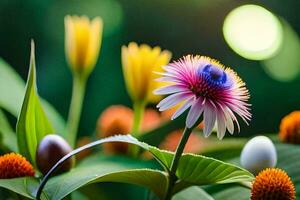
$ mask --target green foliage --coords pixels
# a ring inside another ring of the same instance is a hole
[[[276,148],[278,155],[278,162],[277,167],[278,167],[286,171],[291,178],[295,186],[296,190],[296,199],[300,199],[300,175],[299,171],[300,167],[300,161],[299,157],[300,153],[300,146],[298,145],[280,144],[276,144]]]
[[[204,191],[204,190],[197,186],[193,186],[188,188],[184,190],[183,190],[175,195],[174,196],[172,199],[173,200],[192,200],[196,199],[207,200],[214,200],[214,198],[212,197]]]
[[[124,157],[105,157],[98,155],[86,159],[70,172],[51,178],[46,185],[42,199],[61,199],[77,189],[86,185],[99,182],[118,182],[135,184],[144,186],[151,189],[159,198],[163,197],[166,188],[167,177],[166,172],[155,169],[156,167],[144,161],[140,161]],[[214,159],[192,154],[184,154],[180,162],[177,174],[180,180],[175,187],[173,200],[188,198],[192,198],[211,199],[221,200],[240,199],[249,199],[250,193],[250,189],[234,184],[241,181],[249,181],[253,178],[250,173],[236,166]],[[291,177],[296,187],[299,199],[300,179],[300,175],[298,171],[300,164],[298,157],[300,153],[300,149],[297,145],[276,144],[278,155],[278,166],[286,171]],[[170,165],[170,161],[173,153],[160,150],[154,147],[141,142],[130,136],[118,136],[100,140],[104,143],[106,142],[117,141],[126,142],[137,145],[151,152],[156,159],[167,169]],[[27,188],[25,178],[20,179],[2,180],[0,180],[0,186],[9,189],[27,197],[32,195]],[[202,189],[197,186],[187,187],[193,185],[205,185],[212,184],[204,187],[206,194]],[[229,162],[238,163],[238,157]],[[229,183],[233,181],[233,184],[219,185],[215,185],[221,183]],[[31,187],[36,189],[37,184],[33,184]],[[18,185],[17,188],[12,186]]]
[[[231,187],[225,188],[222,190],[212,195],[216,200],[230,200],[234,199],[245,200],[249,200],[250,194],[250,189],[242,187],[242,186],[231,185]]]
[[[97,159],[89,159],[68,173],[50,179],[46,186],[45,191],[50,199],[61,199],[73,191],[85,185],[93,183],[106,182],[116,182],[129,183],[144,186],[149,188],[153,191],[161,198],[164,194],[165,188],[167,184],[167,177],[166,173],[158,170],[146,168],[150,165],[146,162],[140,161],[127,158],[117,157],[111,157],[106,158],[102,156],[97,155]]]
[[[141,162],[132,160],[131,161],[119,160],[110,161],[108,160],[95,159],[89,162],[84,162],[71,171],[59,176],[51,178],[44,191],[48,199],[61,199],[63,198],[75,190],[85,185],[98,182],[119,182],[135,184],[144,186],[152,190],[159,198],[163,198],[166,192],[168,183],[168,178],[166,172],[154,169],[150,169],[140,166]],[[246,181],[251,181],[253,177],[249,172],[233,165],[207,157],[190,154],[185,154],[181,158],[177,172],[177,175],[180,181],[176,184],[174,193],[192,185],[200,185],[237,182]],[[90,147],[107,142],[125,142],[137,145],[144,149],[149,151],[159,162],[163,166],[168,170],[173,157],[173,153],[161,150],[157,148],[138,141],[138,140],[129,135],[122,135],[99,140],[86,146],[86,147]],[[86,149],[83,146],[80,150]],[[78,149],[73,152],[80,152]]]
[[[17,151],[17,140],[16,135],[11,127],[2,110],[0,110],[0,134],[1,138],[0,142],[0,146],[5,149],[12,151]]]
[[[54,133],[52,126],[42,108],[37,92],[36,83],[36,73],[34,51],[34,45],[32,42],[31,52],[30,65],[27,83],[26,86],[26,91],[20,114],[18,118],[16,129],[19,152],[32,162],[31,163],[35,164],[36,149],[39,142],[45,135],[50,133]]]
[[[4,109],[17,118],[20,113],[25,92],[25,83],[21,78],[15,70],[4,61],[0,57],[0,107]],[[57,112],[51,105],[44,100],[41,100],[43,107],[54,127],[57,132],[63,134],[65,130],[65,123],[61,116]]]
[[[183,154],[180,160],[176,174],[180,181],[175,184],[174,192],[177,192],[183,189],[192,185],[222,184],[226,183],[251,182],[253,179],[253,175],[248,171],[234,165],[227,163],[211,158],[199,155],[189,154]],[[169,170],[172,161],[173,153],[163,151],[154,147],[150,146],[149,149],[152,154]]]
[[[4,108],[5,109],[13,115],[17,117],[21,107],[23,95],[24,95],[24,83],[22,79],[18,76],[17,72],[13,70],[13,68],[8,65],[4,60],[0,59],[0,94],[1,92],[0,99],[0,107]]]
[[[35,191],[39,183],[38,182],[35,178],[27,177],[23,178],[7,179],[0,179],[0,187],[5,188],[28,198],[33,199],[34,199],[35,193]]]
[[[213,200],[215,199],[211,196],[204,190],[201,187],[197,186],[192,186],[190,187],[185,189],[179,192],[172,197],[172,200],[197,200],[195,199],[204,200]],[[151,192],[146,200],[158,200],[160,199],[155,196],[152,196]]]
[[[98,182],[117,182],[130,183],[144,186],[151,189],[159,198],[163,198],[165,195],[167,190],[168,180],[166,172],[157,170],[142,168],[135,168],[138,166],[133,166],[132,162],[128,165],[124,162],[111,162],[106,165],[103,161],[98,163],[98,161],[76,167],[70,172],[51,179],[44,189],[50,199],[61,199],[73,191],[87,184]],[[202,156],[191,154],[185,154],[181,158],[177,172],[178,177],[180,181],[175,186],[175,193],[189,186],[194,185],[218,184],[247,181],[252,181],[253,177],[251,173],[243,169],[224,162]],[[107,142],[124,142],[137,145],[142,148],[150,152],[168,172],[173,157],[173,153],[161,150],[157,148],[141,142],[129,135],[120,135],[99,140],[89,144],[74,151],[74,155],[82,150]],[[187,162],[189,167],[185,167]],[[157,182],[161,183],[158,186]]]

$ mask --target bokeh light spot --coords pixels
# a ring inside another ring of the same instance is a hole
[[[277,17],[263,7],[255,5],[245,5],[234,9],[231,11],[225,19],[223,27],[223,32],[225,39],[228,44],[236,53],[245,58],[253,60],[261,60],[266,59],[272,56],[276,53],[280,46],[282,41],[282,27],[280,22]]]
[[[300,73],[300,41],[298,35],[288,23],[282,20],[283,28],[283,39],[282,44],[279,50],[276,55],[266,60],[262,61],[263,68],[268,75],[274,79],[278,81],[285,82],[291,81],[299,77]]]

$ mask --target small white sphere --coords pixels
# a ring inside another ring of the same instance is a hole
[[[268,137],[262,136],[257,136],[248,141],[244,147],[242,151],[240,159],[241,159],[241,165],[246,169],[256,175],[257,174],[264,169],[267,168],[275,167],[277,162],[277,155],[275,147],[273,143]]]

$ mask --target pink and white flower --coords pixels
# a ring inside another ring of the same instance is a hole
[[[227,129],[232,135],[234,131],[234,123],[236,123],[239,132],[240,128],[235,114],[242,118],[246,125],[251,118],[249,105],[247,102],[249,98],[249,94],[244,82],[239,77],[232,69],[225,67],[217,61],[205,56],[193,56],[189,55],[164,67],[165,73],[159,73],[163,76],[156,81],[168,82],[169,84],[154,91],[154,94],[161,95],[170,95],[159,102],[157,106],[161,112],[179,104],[181,104],[171,118],[174,119],[190,108],[187,116],[186,123],[187,128],[192,128],[196,126],[203,113],[204,127],[203,133],[207,138],[211,133],[216,123],[217,131],[217,136],[221,140],[224,136]]]

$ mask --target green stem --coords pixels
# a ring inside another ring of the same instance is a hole
[[[185,127],[187,128],[185,128],[180,141],[176,149],[176,151],[171,164],[169,175],[169,182],[166,197],[165,195],[165,200],[170,200],[172,196],[172,191],[176,181],[177,181],[176,172],[176,171],[178,167],[179,161],[183,152],[185,146],[192,131],[192,129]]]
[[[134,114],[134,119],[133,123],[132,132],[131,134],[135,137],[137,137],[140,132],[141,125],[144,113],[145,108],[145,104],[141,102],[137,102],[133,104]],[[132,156],[135,157],[137,157],[139,152],[139,147],[135,145],[129,145],[128,153]]]
[[[133,124],[132,133],[133,136],[137,136],[139,134],[141,126],[142,120],[144,113],[145,108],[145,104],[140,102],[136,102],[138,103],[134,103],[133,107],[134,111],[134,120]]]
[[[73,79],[73,86],[71,102],[70,106],[68,119],[67,126],[67,139],[70,145],[74,148],[76,140],[79,123],[81,114],[83,101],[85,92],[86,80],[86,78],[77,74],[74,74]]]

